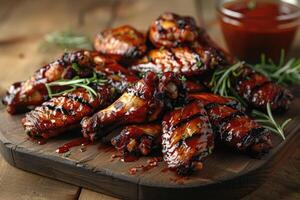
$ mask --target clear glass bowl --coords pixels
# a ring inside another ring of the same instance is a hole
[[[257,62],[260,58],[262,53],[276,61],[278,60],[282,51],[288,52],[293,41],[299,25],[300,13],[300,4],[299,0],[216,0],[217,15],[227,46],[231,54],[242,60],[245,60],[249,62]],[[266,13],[275,12],[277,7],[271,7],[278,5],[278,13],[270,14],[266,15]]]

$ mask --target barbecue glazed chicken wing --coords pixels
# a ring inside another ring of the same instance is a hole
[[[268,152],[272,148],[271,135],[270,131],[264,128],[244,113],[239,103],[237,103],[234,99],[223,97],[209,93],[190,94],[190,97],[202,101],[208,113],[209,118],[212,125],[216,134],[218,135],[218,139],[223,143],[238,151],[243,152],[255,157],[259,157],[263,154]]]
[[[69,53],[65,53],[61,58],[43,67],[35,72],[34,75],[27,80],[23,82],[18,82],[13,84],[9,89],[4,97],[3,102],[7,107],[7,111],[12,114],[25,111],[29,108],[39,105],[48,99],[48,94],[46,89],[45,84],[62,79],[70,79],[76,76],[85,77],[90,76],[92,72],[90,68],[94,66],[93,58],[97,55],[97,53],[88,51],[81,50],[76,52]],[[80,70],[78,73],[74,68],[74,64]]]
[[[163,109],[169,106],[175,105],[177,100],[182,96],[180,91],[177,87],[177,82],[171,79],[169,74],[162,75],[161,82],[155,73],[151,72],[146,75],[146,76],[131,87],[129,87],[125,93],[111,105],[95,114],[92,117],[84,118],[81,123],[83,136],[93,141],[98,138],[102,137],[106,134],[103,128],[114,127],[120,125],[134,124],[141,123],[152,122],[158,119]]]
[[[145,43],[146,39],[144,35],[132,27],[127,25],[119,27],[112,29],[108,29],[103,31],[97,35],[94,41],[94,47],[98,52],[116,57],[116,59],[130,59],[137,58],[141,56],[145,53],[147,48]]]
[[[149,38],[153,45],[158,48],[163,47],[169,48],[178,46],[184,44],[190,44],[196,40],[198,36],[197,26],[195,21],[192,17],[184,16],[180,16],[176,14],[172,13],[164,13],[157,19],[151,24],[149,31]]]
[[[95,87],[97,94],[96,98],[83,88],[80,88],[71,93],[52,98],[30,112],[26,114],[26,116],[23,120],[23,125],[29,136],[37,138],[37,137],[41,137],[45,139],[52,137],[79,126],[81,119],[86,116],[90,116],[100,109],[105,107],[112,103],[119,94],[124,91],[127,86],[136,82],[138,79],[127,70],[121,66],[115,61],[103,55],[98,55],[94,57],[94,62],[97,65],[92,67],[98,78],[103,77],[107,79],[106,85],[100,85],[92,84],[89,86]]]
[[[214,138],[213,131],[210,124],[209,119],[202,103],[198,101],[195,101],[185,106],[174,110],[170,112],[165,115],[162,122],[163,132],[162,138],[163,154],[163,158],[167,163],[169,168],[173,168],[176,169],[178,174],[183,175],[187,175],[191,173],[194,169],[201,169],[203,159],[209,155],[212,151],[214,147]]]
[[[176,47],[178,48],[164,49],[156,49],[149,51],[147,55],[138,61],[138,62],[131,66],[131,70],[138,72],[146,72],[150,71],[158,73],[171,72],[181,75],[188,76],[200,75],[213,69],[219,64],[216,58],[210,55],[210,53],[202,49],[198,48],[197,51],[191,48],[187,47]]]
[[[37,107],[33,110],[27,113],[25,117],[22,121],[25,131],[30,137],[47,139],[53,137],[62,133],[69,130],[79,127],[81,119],[85,116],[92,115],[95,111],[108,105],[113,98],[113,95],[109,86],[102,86],[94,85],[95,91],[97,91],[97,96],[92,96],[89,92],[82,88],[78,88],[78,89],[70,93],[57,97],[55,97],[48,101]]]
[[[120,134],[112,138],[111,142],[114,147],[118,150],[122,152],[123,155],[129,154],[142,155],[146,156],[160,149],[161,147],[161,125],[157,124],[144,124],[140,125],[133,125],[127,126],[122,130]]]
[[[249,67],[245,67],[240,75],[236,78],[234,86],[237,93],[250,104],[250,106],[261,109],[261,110],[265,110],[267,106],[267,103],[270,103],[272,110],[286,110],[291,102],[293,96],[289,90],[271,81],[265,76],[255,71]]]

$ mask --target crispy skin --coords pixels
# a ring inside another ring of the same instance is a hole
[[[213,69],[219,64],[218,59],[212,56],[209,52],[204,50],[199,47],[197,50],[187,47],[176,47],[178,48],[164,49],[155,49],[148,52],[148,54],[131,67],[133,71],[140,72],[146,72],[150,71],[158,73],[171,72],[189,77],[189,76],[200,75]]]
[[[116,57],[117,58],[136,58],[142,56],[146,52],[146,48],[145,39],[144,35],[132,27],[128,25],[123,26],[112,29],[107,29],[96,35],[94,42],[94,46],[97,51],[104,54],[108,54]]]
[[[172,111],[166,114],[162,122],[163,132],[162,138],[163,154],[164,159],[167,163],[169,168],[175,168],[180,175],[187,175],[191,173],[194,169],[202,168],[202,163],[203,159],[209,155],[212,151],[214,147],[214,137],[208,117],[206,112],[201,102],[195,101],[181,108]]]
[[[137,155],[143,155],[145,156],[156,151],[156,150],[160,149],[161,145],[161,125],[157,124],[143,124],[141,125],[133,125],[127,126],[121,131],[119,135],[115,136],[111,141],[112,145],[118,150],[122,152],[124,155],[129,153]]]
[[[118,99],[112,104],[106,108],[98,112],[91,117],[83,119],[81,123],[83,136],[93,141],[104,136],[103,128],[111,126],[125,125],[127,124],[149,122],[156,120],[160,114],[163,108],[163,102],[156,97],[157,92],[158,80],[157,76],[153,73],[149,73],[145,78],[140,80],[132,87],[127,89],[127,91]]]
[[[26,114],[22,121],[25,131],[30,137],[37,138],[42,138],[47,139],[53,137],[73,128],[79,127],[81,119],[85,116],[88,116],[92,114],[98,109],[102,108],[108,105],[110,101],[114,98],[110,87],[108,86],[97,86],[97,97],[92,97],[84,88],[80,88],[72,92],[59,97],[55,97],[37,107],[33,110]]]
[[[261,109],[261,110],[265,110],[268,102],[270,103],[272,110],[286,110],[291,102],[293,96],[289,90],[271,81],[265,76],[253,70],[249,67],[245,67],[242,72],[240,76],[235,80],[235,84],[234,88],[240,96],[246,100],[246,102],[250,104],[250,106]]]
[[[104,76],[109,80],[109,84],[113,86],[118,92],[119,93],[123,93],[127,87],[133,84],[139,80],[135,74],[122,66],[115,61],[117,60],[111,59],[106,55],[100,55],[95,58],[96,65],[94,69],[95,72]]]
[[[209,93],[201,93],[197,94],[192,94],[191,97],[192,98],[202,101],[205,106],[206,111],[207,110],[210,121],[214,129],[217,134],[220,141],[235,150],[249,154],[255,157],[259,157],[270,150],[272,146],[271,136],[269,131],[261,126],[244,113],[239,104],[233,99],[223,97]]]
[[[152,122],[158,119],[161,115],[163,110],[167,109],[180,103],[179,101],[184,101],[185,96],[182,92],[181,83],[177,78],[170,73],[166,73],[159,79],[156,73],[150,72],[142,79],[126,90],[119,99],[109,106],[93,115],[92,117],[84,118],[81,123],[83,136],[93,141],[104,136],[107,133],[103,130],[120,125],[137,124]]]
[[[195,41],[198,37],[198,33],[195,20],[191,17],[187,16],[180,16],[176,14],[167,12],[158,17],[151,25],[149,31],[149,38],[153,45],[158,48],[165,47],[169,48],[176,47],[183,44],[189,44]]]
[[[45,84],[62,79],[70,79],[78,75],[81,77],[86,77],[91,75],[94,64],[93,59],[98,53],[94,52],[84,51],[79,51],[70,53],[66,53],[59,59],[51,63],[44,66],[40,69],[35,72],[29,79],[23,82],[18,82],[13,84],[8,90],[5,97],[4,96],[3,102],[7,107],[7,111],[12,114],[26,111],[29,107],[33,107],[39,105],[43,102],[48,99],[48,94],[46,89]],[[80,72],[76,72],[72,67],[74,63],[81,69]]]

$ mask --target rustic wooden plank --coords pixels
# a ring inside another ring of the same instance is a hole
[[[55,53],[49,52],[44,53],[40,52],[38,48],[44,33],[54,30],[62,30],[66,27],[73,26],[78,27],[78,30],[93,35],[96,31],[100,30],[107,25],[107,20],[110,20],[108,16],[111,11],[110,7],[101,3],[104,1],[96,1],[100,2],[101,6],[83,6],[85,11],[79,11],[82,13],[80,17],[75,19],[74,17],[77,13],[78,5],[82,5],[86,3],[81,2],[73,8],[74,1],[70,7],[65,1],[62,9],[58,9],[57,16],[53,22],[49,23],[50,28],[42,28],[40,33],[37,26],[31,27],[30,23],[33,19],[38,21],[41,17],[41,22],[35,24],[43,23],[45,19],[46,14],[42,11],[37,14],[29,20],[27,16],[26,20],[18,20],[25,15],[18,14],[6,15],[7,16],[12,16],[4,26],[8,29],[1,29],[0,36],[4,33],[6,34],[3,39],[13,41],[12,39],[21,38],[21,40],[15,43],[0,45],[1,52],[5,52],[2,57],[0,57],[1,62],[0,85],[5,89],[11,82],[23,79],[29,75],[43,63],[47,62],[55,58],[55,56],[61,53],[61,51]],[[150,21],[154,19],[162,12],[168,10],[171,6],[174,7],[172,11],[182,14],[187,14],[196,16],[195,8],[193,8],[194,1],[181,1],[182,3],[177,4],[177,1],[167,1],[163,2],[157,1],[150,2],[127,1],[118,8],[121,14],[119,18],[113,25],[130,24],[136,25],[139,29],[146,29]],[[24,10],[33,10],[29,1],[23,1],[26,5],[23,7],[18,5],[15,12],[23,13]],[[50,8],[51,12],[56,12],[53,6],[47,7],[40,4],[54,3],[51,1],[41,1],[42,3],[37,5],[36,8],[40,8],[44,10]],[[22,29],[21,33],[14,31],[18,24],[18,23],[27,23],[28,31],[24,30],[25,25],[21,25]],[[209,30],[215,40],[220,37],[220,32],[214,28]],[[243,166],[236,168],[234,164],[229,171],[235,172],[245,168]],[[64,15],[65,11],[74,13],[73,17],[71,14]],[[133,4],[133,9],[127,8],[126,4],[129,5]],[[299,56],[299,51],[294,51],[296,56]],[[90,157],[88,156],[81,158],[86,160]],[[0,11],[8,4],[4,4],[5,6],[1,6]],[[62,21],[56,24],[58,18]],[[231,162],[228,162],[227,166],[230,166]],[[139,13],[139,15],[136,14],[136,9]],[[13,71],[10,66],[14,66]],[[49,18],[46,20],[50,20],[53,18]],[[9,66],[5,68],[1,66]],[[8,71],[2,71],[6,69]],[[24,56],[19,55],[24,54]]]
[[[160,162],[157,167],[145,172],[140,171],[135,175],[130,175],[128,169],[141,165],[146,165],[148,158],[142,158],[136,162],[130,163],[124,163],[116,159],[111,161],[111,156],[117,153],[114,149],[103,144],[98,143],[88,146],[87,151],[83,152],[79,152],[79,147],[73,148],[68,156],[60,155],[55,152],[56,148],[60,146],[74,137],[77,137],[74,132],[61,136],[51,140],[45,145],[39,145],[27,140],[20,124],[20,116],[11,116],[2,110],[0,116],[2,123],[6,126],[0,125],[0,138],[2,149],[9,149],[10,151],[1,151],[7,160],[13,159],[12,163],[17,167],[30,171],[91,189],[100,192],[113,195],[121,198],[140,199],[151,199],[159,195],[160,198],[166,198],[171,196],[175,198],[181,198],[189,196],[198,195],[205,197],[216,197],[220,196],[237,198],[242,196],[246,193],[257,188],[268,176],[274,167],[285,159],[287,154],[294,149],[295,139],[300,135],[296,133],[300,129],[299,118],[295,118],[293,122],[288,126],[287,133],[287,139],[283,142],[277,137],[273,137],[275,148],[267,155],[260,160],[250,158],[244,155],[234,153],[225,149],[216,149],[214,154],[207,159],[203,170],[194,174],[188,178],[178,180],[178,177],[171,171],[164,171],[167,165],[163,162]],[[298,95],[291,106],[294,108],[280,118],[285,118],[291,116],[298,116],[299,111],[300,99]],[[217,193],[213,192],[216,190],[220,191]],[[297,94],[298,90],[293,92]]]

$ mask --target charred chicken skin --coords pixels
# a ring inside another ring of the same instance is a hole
[[[168,48],[181,47],[185,46],[191,48],[200,55],[205,64],[211,68],[215,65],[227,65],[226,59],[227,59],[225,52],[214,43],[208,35],[204,29],[197,27],[195,20],[191,17],[186,16],[182,16],[172,13],[164,13],[156,20],[152,24],[149,31],[149,38],[153,45],[157,48]]]
[[[265,153],[266,153],[272,148],[271,135],[270,131],[264,128],[257,123],[244,113],[239,104],[234,99],[223,97],[209,93],[190,94],[190,97],[199,100],[203,102],[208,113],[209,118],[212,125],[216,134],[218,135],[218,139],[223,143],[238,151],[243,152],[255,157],[259,157]]]
[[[30,137],[41,137],[45,139],[52,137],[79,126],[80,122],[83,117],[91,115],[100,109],[109,105],[118,95],[121,92],[129,85],[135,83],[138,79],[129,71],[121,66],[114,60],[102,55],[95,55],[93,63],[96,63],[96,66],[91,65],[95,73],[106,78],[108,80],[106,84],[102,86],[93,84],[92,87],[96,87],[97,95],[95,98],[84,89],[80,88],[71,93],[52,98],[51,99],[27,114],[23,121],[23,126]]]
[[[48,99],[48,94],[45,85],[47,83],[62,79],[70,79],[76,76],[85,77],[90,76],[92,72],[90,68],[94,66],[93,58],[98,54],[94,52],[87,51],[81,50],[83,51],[79,51],[71,53],[66,53],[59,59],[43,67],[35,72],[34,75],[27,80],[23,82],[18,82],[13,84],[8,90],[5,97],[4,96],[3,102],[7,107],[7,111],[12,114],[25,111],[30,107],[33,107],[39,105]],[[72,66],[76,65],[80,69],[80,72],[76,72]]]
[[[178,48],[164,49],[156,49],[149,51],[147,55],[141,59],[131,67],[133,71],[140,72],[146,72],[150,71],[158,73],[171,72],[181,75],[188,76],[200,75],[213,69],[218,65],[217,59],[208,52],[200,48],[196,50],[188,47],[176,47]]]
[[[127,58],[131,59],[136,58],[141,56],[145,53],[147,48],[145,43],[146,39],[144,35],[132,27],[127,25],[119,27],[112,29],[107,29],[96,35],[94,42],[94,46],[97,51],[101,53],[111,55],[121,59],[123,58]]]
[[[250,104],[250,106],[261,109],[261,110],[265,110],[267,106],[267,103],[270,103],[272,110],[286,110],[291,102],[293,96],[289,90],[271,81],[265,76],[255,71],[249,67],[242,68],[242,73],[236,78],[235,83],[235,89],[240,96],[246,100],[246,102]]]
[[[158,48],[163,47],[169,48],[176,47],[183,44],[190,44],[196,40],[198,36],[197,26],[195,21],[192,17],[184,16],[180,16],[173,13],[164,13],[157,19],[151,24],[149,32],[149,38],[153,45]]]
[[[27,113],[25,117],[22,121],[25,131],[30,137],[47,139],[53,137],[62,133],[68,130],[73,129],[79,127],[81,119],[85,116],[88,116],[92,114],[97,110],[106,106],[110,104],[108,103],[113,99],[113,95],[109,86],[100,86],[94,85],[94,87],[97,92],[97,96],[92,96],[89,92],[82,88],[80,88],[70,93],[57,97],[55,97],[45,102],[40,106],[37,107],[33,110]]]
[[[164,116],[162,124],[163,130],[162,140],[163,152],[163,158],[167,163],[169,168],[173,168],[176,169],[178,174],[183,175],[187,175],[191,173],[194,169],[201,169],[203,159],[209,155],[212,151],[214,147],[214,138],[213,131],[210,124],[209,119],[202,103],[198,101],[195,101],[181,108],[172,111],[168,113]]]
[[[155,73],[151,72],[146,75],[146,76],[124,92],[123,95],[112,104],[106,108],[98,112],[91,117],[84,118],[81,123],[83,136],[93,141],[98,138],[103,137],[106,133],[102,130],[105,128],[114,126],[132,124],[152,122],[158,119],[163,109],[176,103],[176,100],[181,98],[181,94],[176,84],[176,81],[172,80],[170,74],[166,74],[162,76],[161,81],[159,81],[158,77]],[[171,99],[174,101],[169,101],[166,99]]]
[[[112,138],[111,142],[114,147],[125,155],[131,153],[129,154],[141,155],[146,156],[160,149],[161,147],[161,125],[157,124],[143,124],[141,125],[133,125],[127,126],[122,130],[120,134]]]

